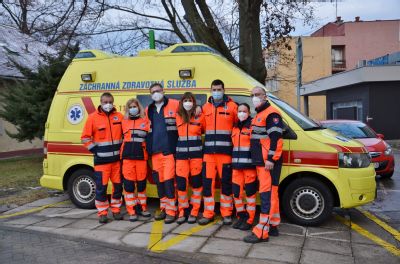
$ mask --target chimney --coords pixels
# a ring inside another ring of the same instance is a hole
[[[342,22],[341,17],[342,16],[337,16],[336,23],[341,23]]]
[[[360,22],[360,16],[356,16],[355,18],[355,22]]]

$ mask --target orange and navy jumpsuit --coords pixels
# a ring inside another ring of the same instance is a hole
[[[243,219],[247,219],[247,223],[252,224],[254,220],[256,209],[257,178],[255,166],[252,163],[250,148],[251,126],[252,119],[249,116],[247,119],[236,124],[232,131],[233,152],[232,155],[232,188],[237,216]],[[244,192],[246,192],[246,200],[247,204],[243,202]]]
[[[188,183],[189,181],[192,189],[192,195],[190,201],[192,207],[190,215],[197,217],[201,204],[202,184],[202,180],[201,176],[203,151],[202,142],[202,135],[205,129],[205,123],[203,114],[197,117],[193,116],[188,123],[185,123],[182,117],[178,113],[177,118],[177,125],[179,138],[178,139],[176,151],[176,180],[178,192],[178,203],[179,217],[185,216],[185,209],[189,208],[188,194]]]
[[[279,225],[280,221],[279,202],[278,189],[279,181],[282,165],[282,156],[283,140],[282,136],[283,124],[282,118],[280,112],[267,101],[256,109],[257,113],[252,122],[251,149],[251,155],[253,163],[256,167],[257,173],[257,177],[259,181],[259,190],[261,201],[261,209],[259,223],[253,229],[253,233],[259,238],[265,239],[268,238],[269,225],[275,226]],[[271,171],[265,170],[265,161],[267,160],[275,164]]]
[[[125,202],[128,214],[131,215],[136,215],[135,208],[138,201],[143,211],[147,211],[146,183],[148,154],[147,154],[145,141],[149,128],[149,122],[147,118],[135,117],[131,117],[127,116],[122,120],[123,140],[123,144],[121,150],[121,156],[123,161],[122,168],[123,181],[125,194]],[[135,192],[135,183],[137,190],[137,198]]]
[[[121,123],[123,117],[121,113],[117,112],[115,108],[109,113],[105,113],[99,105],[97,110],[88,117],[82,133],[81,140],[85,147],[94,154],[94,173],[96,184],[96,192],[95,203],[99,216],[106,215],[109,205],[107,198],[107,187],[109,179],[113,183],[111,202],[111,211],[114,213],[119,213],[122,202],[122,188],[121,173],[120,150],[122,139],[122,127]]]
[[[206,127],[204,150],[202,180],[203,178],[203,192],[204,208],[203,217],[210,219],[214,217],[214,209],[215,203],[214,196],[215,192],[216,176],[218,172],[221,184],[220,203],[220,210],[223,217],[231,216],[233,208],[232,203],[232,142],[231,135],[233,126],[237,119],[237,104],[225,94],[221,103],[216,104],[213,100],[211,96],[208,101],[203,107],[203,112],[205,117]]]
[[[146,139],[147,150],[149,155],[152,157],[152,173],[154,181],[157,186],[158,193],[160,200],[160,209],[165,211],[169,216],[176,216],[177,209],[175,204],[176,200],[175,193],[175,160],[174,156],[176,152],[176,147],[178,139],[178,133],[176,123],[176,117],[179,105],[179,101],[174,99],[169,99],[164,96],[164,101],[159,113],[154,102],[147,107],[146,114],[150,122],[150,129]]]

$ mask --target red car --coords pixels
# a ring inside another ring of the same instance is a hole
[[[383,140],[384,136],[382,134],[378,134],[371,128],[367,125],[359,121],[349,120],[325,120],[320,122],[321,126],[328,128],[337,132],[349,138],[357,139],[359,141],[366,147],[369,152],[375,167],[376,174],[381,176],[381,178],[389,178],[393,176],[394,170],[394,158],[391,146]]]

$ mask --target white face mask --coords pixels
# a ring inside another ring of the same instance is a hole
[[[188,102],[183,102],[183,107],[186,111],[190,111],[193,107],[193,102],[192,102],[186,101]]]
[[[106,104],[101,105],[102,108],[104,112],[105,112],[109,113],[113,108],[113,104],[108,103]]]
[[[164,96],[163,94],[159,92],[156,92],[152,94],[151,97],[155,102],[158,102],[162,100]]]
[[[131,107],[133,108],[129,108],[129,113],[131,116],[135,116],[139,113],[139,109],[136,107]]]
[[[252,100],[252,102],[255,108],[259,107],[262,103],[262,100],[258,97],[253,97]]]
[[[248,114],[247,112],[238,112],[238,119],[241,121],[243,121],[247,119],[249,115]]]

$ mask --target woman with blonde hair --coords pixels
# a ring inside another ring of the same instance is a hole
[[[123,143],[121,148],[122,168],[123,180],[125,195],[125,202],[127,211],[129,215],[129,220],[133,222],[138,219],[135,208],[138,203],[141,207],[140,215],[146,217],[150,217],[151,215],[147,209],[146,185],[147,167],[147,163],[148,155],[146,149],[145,139],[149,130],[149,122],[145,115],[144,109],[137,99],[132,98],[127,101],[125,109],[125,115],[122,121],[123,139]],[[135,185],[137,189],[137,197],[135,191]]]

